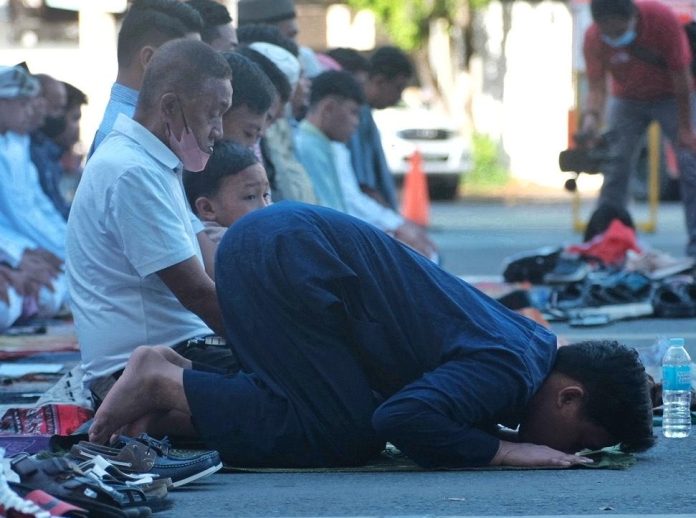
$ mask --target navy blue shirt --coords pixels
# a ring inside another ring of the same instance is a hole
[[[70,206],[63,196],[60,189],[60,182],[64,174],[64,170],[60,161],[64,151],[57,143],[45,135],[40,130],[31,135],[31,141],[30,148],[32,161],[37,169],[42,190],[65,219],[68,217]]]
[[[380,438],[391,442],[423,466],[488,465],[498,449],[499,440],[493,432],[497,423],[522,415],[528,402],[551,371],[555,359],[556,337],[537,323],[511,311],[382,232],[354,218],[326,208],[284,202],[247,215],[229,229],[218,251],[217,286],[228,335],[245,371],[254,372],[263,383],[283,393],[303,397],[302,380],[322,378],[322,365],[330,366],[332,349],[321,344],[343,343],[357,360],[360,371],[349,383],[326,379],[333,392],[352,391],[351,384],[367,383],[377,398],[371,424]],[[322,401],[311,401],[307,408],[322,415]],[[295,355],[312,366],[302,373],[303,362],[292,363]],[[313,336],[315,343],[307,343],[306,336]],[[328,412],[319,419],[332,420]],[[318,389],[311,393],[320,399]]]

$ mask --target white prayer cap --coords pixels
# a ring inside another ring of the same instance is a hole
[[[8,66],[0,66],[0,98],[5,99],[11,99],[23,97],[35,97],[40,91],[40,84],[38,80],[32,76],[23,68],[19,66],[10,67]]]
[[[264,42],[254,42],[248,47],[260,53],[273,62],[284,74],[287,78],[293,90],[295,89],[299,81],[301,70],[300,61],[291,53],[285,49],[279,46]]]

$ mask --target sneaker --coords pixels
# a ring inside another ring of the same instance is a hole
[[[660,280],[672,275],[686,271],[694,267],[695,262],[694,258],[688,257],[680,258],[676,258],[665,252],[652,249],[639,253],[629,250],[627,251],[625,269],[629,271],[637,271],[644,274],[653,280]]]
[[[588,274],[590,269],[587,263],[580,258],[576,257],[561,255],[558,259],[553,269],[543,276],[544,283],[548,284],[571,283],[576,283],[582,281]]]
[[[222,468],[222,462],[217,451],[208,451],[191,455],[176,455],[171,452],[169,443],[167,439],[159,441],[142,433],[138,438],[119,436],[109,447],[83,441],[74,446],[71,450],[71,455],[81,460],[89,460],[99,455],[121,470],[126,473],[147,473],[160,478],[170,478],[174,489],[217,472]]]

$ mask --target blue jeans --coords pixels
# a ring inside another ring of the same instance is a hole
[[[696,153],[681,148],[678,144],[678,129],[677,104],[674,98],[652,101],[637,101],[618,98],[612,98],[609,105],[608,127],[614,134],[612,151],[618,158],[604,171],[604,181],[600,194],[599,203],[621,207],[626,207],[628,200],[628,189],[630,176],[636,167],[641,140],[651,122],[656,121],[660,124],[663,134],[672,144],[676,152],[680,173],[681,195],[685,210],[685,217],[688,236],[687,255],[696,257]],[[692,116],[696,104],[692,102]]]

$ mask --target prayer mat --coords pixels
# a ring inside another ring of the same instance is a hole
[[[13,336],[9,335],[0,335],[0,360],[4,360],[20,358],[39,353],[63,351],[75,351],[79,350],[78,344],[74,332],[74,328],[72,324],[62,323],[58,325],[49,325],[45,334],[34,334]]]
[[[260,468],[238,467],[227,464],[223,465],[222,472],[235,473],[310,473],[373,472],[401,472],[432,471],[420,467],[393,446],[389,445],[380,455],[364,466],[347,467],[305,468]],[[636,458],[633,454],[622,452],[616,446],[594,451],[585,451],[578,453],[594,460],[594,464],[577,465],[570,469],[578,468],[624,470],[636,463]],[[445,468],[437,471],[478,471],[523,470],[553,470],[570,468],[542,467],[483,466],[479,467]]]
[[[5,434],[30,435],[51,435],[55,434],[66,435],[70,434],[82,424],[92,417],[93,411],[73,405],[57,405],[52,404],[34,408],[14,408],[7,410],[0,421],[0,433]]]
[[[34,454],[49,449],[50,434],[43,434],[41,435],[0,435],[0,448],[5,448],[7,457],[11,457],[20,453],[25,453]]]

